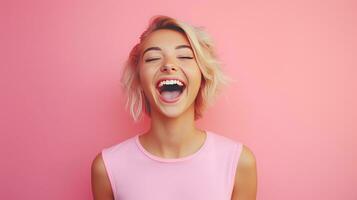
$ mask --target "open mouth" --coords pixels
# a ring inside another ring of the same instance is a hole
[[[182,95],[186,87],[185,83],[176,79],[172,80],[169,80],[159,81],[156,88],[159,94],[161,100],[167,103],[174,103],[178,101]]]

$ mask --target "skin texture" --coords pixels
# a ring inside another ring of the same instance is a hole
[[[243,145],[243,148],[241,156],[239,160],[238,165],[236,171],[235,182],[232,194],[231,200],[256,200],[257,186],[257,176],[256,161],[255,157],[253,153],[247,146]]]
[[[96,200],[114,200],[114,198],[109,178],[106,171],[101,153],[99,153],[95,158],[92,163],[91,170],[91,182],[93,199]]]
[[[194,103],[199,90],[201,86],[201,72],[194,56],[193,51],[189,48],[183,48],[175,49],[179,46],[184,45],[191,46],[185,35],[176,31],[164,29],[153,32],[143,43],[143,52],[148,48],[153,47],[157,47],[161,50],[150,50],[142,54],[138,67],[141,86],[151,106],[151,125],[149,130],[144,134],[139,137],[139,141],[146,150],[152,154],[164,158],[178,158],[187,156],[192,154],[199,150],[204,143],[206,138],[206,133],[195,126],[194,115]],[[255,159],[253,153],[246,147],[244,147],[237,168],[234,189],[232,193],[232,200],[255,200],[256,188],[256,174]],[[109,179],[106,172],[101,154],[99,153],[93,161],[91,170],[92,189],[94,200],[113,200],[113,194]],[[186,90],[182,92],[183,98],[178,102],[174,104],[168,104],[160,100],[156,88],[156,82],[161,78],[167,77],[178,78],[186,83]]]

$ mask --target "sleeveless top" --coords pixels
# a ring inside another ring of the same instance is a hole
[[[139,135],[130,138],[118,144],[102,149],[102,156],[104,163],[111,185],[115,200],[218,200],[230,200],[232,194],[236,172],[237,165],[243,148],[243,144],[227,137],[215,133],[211,131],[205,131],[206,137],[203,145],[194,153],[186,157],[174,158],[164,158],[153,155],[143,148],[139,140]]]

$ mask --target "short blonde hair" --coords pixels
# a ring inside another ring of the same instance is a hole
[[[195,120],[196,120],[202,117],[204,111],[208,105],[211,105],[222,85],[226,85],[231,79],[222,72],[221,68],[221,64],[218,60],[216,53],[214,49],[213,42],[209,35],[205,32],[203,27],[196,27],[170,17],[161,15],[157,15],[151,18],[148,28],[144,31],[140,37],[140,42],[135,45],[132,49],[122,71],[121,83],[123,90],[127,93],[126,106],[125,104],[126,109],[130,108],[130,113],[135,122],[141,119],[143,106],[145,106],[145,113],[151,116],[151,110],[150,105],[141,87],[139,78],[138,67],[142,50],[143,41],[153,32],[160,29],[168,29],[177,31],[183,33],[187,38],[193,50],[193,52],[202,75],[202,80],[200,89],[195,100]]]

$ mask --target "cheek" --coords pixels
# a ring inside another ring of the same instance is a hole
[[[141,87],[144,91],[145,94],[149,96],[152,92],[153,83],[154,71],[152,70],[144,69],[140,69],[139,74],[140,83]]]
[[[200,82],[202,74],[201,71],[198,66],[192,66],[189,71],[191,72],[189,72],[191,76],[195,81],[196,82]]]
[[[190,82],[191,86],[194,91],[198,91],[201,86],[202,77],[200,69],[198,67],[194,67],[192,68],[187,71],[186,70]]]
[[[142,85],[147,85],[150,81],[152,76],[149,70],[141,68],[139,70],[139,78]]]

